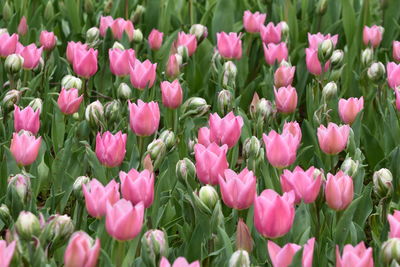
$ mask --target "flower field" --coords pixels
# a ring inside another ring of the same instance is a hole
[[[400,266],[400,15],[399,0],[38,0],[0,0],[0,266],[128,267],[133,266],[165,267],[254,266],[295,267],[329,266],[344,267]]]

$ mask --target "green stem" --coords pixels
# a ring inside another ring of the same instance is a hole
[[[123,261],[125,257],[125,243],[127,242],[117,240],[115,244],[114,245],[114,250],[113,248],[115,266],[118,267],[122,266]]]
[[[137,136],[138,147],[139,157],[139,161],[140,163],[143,155],[144,144],[145,138],[144,136]]]
[[[83,207],[82,203],[81,203],[78,201],[76,201],[77,214],[75,215],[77,215],[76,220],[76,229],[79,230],[82,222],[83,212]]]

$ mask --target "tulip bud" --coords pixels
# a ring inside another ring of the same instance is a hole
[[[31,193],[31,187],[30,178],[25,175],[21,174],[16,174],[18,175],[12,176],[8,179],[8,185],[7,189],[9,197],[9,198],[13,200],[10,202],[16,202],[12,198],[14,194],[17,196],[23,205],[27,203],[30,197]]]
[[[5,21],[9,21],[11,17],[13,14],[13,9],[11,5],[10,5],[8,1],[6,1],[3,7],[3,18]]]
[[[225,61],[223,68],[224,68],[223,75],[223,86],[226,87],[230,85],[234,86],[237,73],[237,68],[235,64],[231,61],[227,61],[226,63]]]
[[[320,61],[321,62],[325,62],[330,59],[330,58],[332,55],[334,47],[334,45],[331,39],[327,39],[325,40],[319,44],[318,51],[318,58]]]
[[[31,108],[35,111],[40,110],[41,113],[43,107],[43,103],[41,99],[39,98],[35,98],[27,105],[31,107],[33,107]]]
[[[202,116],[208,112],[210,108],[210,105],[207,105],[207,103],[205,99],[198,97],[190,97],[182,106],[182,114],[183,114],[181,118],[183,118],[187,116],[197,117],[201,117]]]
[[[150,230],[146,232],[143,236],[141,241],[143,250],[145,252],[141,254],[147,259],[154,263],[157,262],[157,259],[168,255],[168,243],[165,237],[165,233],[162,231],[157,229],[155,230]]]
[[[377,193],[375,194],[381,198],[392,195],[393,187],[392,182],[393,178],[392,174],[389,169],[383,168],[373,173],[374,192]]]
[[[218,193],[216,191],[213,186],[207,185],[206,186],[202,186],[199,191],[199,198],[203,204],[209,208],[212,211],[217,203],[219,199]]]
[[[219,66],[222,64],[221,61],[222,58],[217,49],[215,49],[214,53],[211,60],[212,64],[212,65],[214,72],[218,73],[219,69]]]
[[[12,219],[9,208],[5,204],[1,204],[0,209],[0,219],[5,225],[7,227],[11,224],[12,220]]]
[[[326,84],[323,89],[322,92],[323,99],[325,99],[325,101],[328,101],[334,98],[337,94],[337,86],[335,82],[330,82]]]
[[[17,220],[14,226],[20,238],[24,239],[25,240],[31,240],[33,236],[34,237],[38,237],[40,233],[40,224],[39,220],[35,215],[28,211],[22,211],[19,215]]]
[[[93,0],[85,0],[84,3],[84,9],[86,13],[90,14],[94,11],[94,7]]]
[[[52,243],[52,248],[55,249],[60,246],[64,245],[65,243],[70,237],[74,231],[74,225],[71,219],[68,215],[61,215],[57,214],[49,217],[49,219],[45,226],[44,225],[43,233],[46,237],[46,239]]]
[[[17,90],[11,90],[7,92],[3,99],[2,103],[5,110],[8,110],[14,107],[15,104],[18,104],[19,101],[21,96],[22,92]]]
[[[175,144],[176,142],[175,133],[169,130],[166,130],[162,132],[159,137],[165,144],[167,149],[171,149]]]
[[[112,49],[126,50],[125,49],[125,47],[120,43],[116,41],[115,41],[112,47]]]
[[[231,256],[229,262],[229,267],[250,267],[250,260],[248,252],[244,250],[236,250]]]
[[[68,75],[64,76],[61,82],[61,87],[67,89],[75,88],[76,89],[81,90],[82,86],[82,81],[81,79],[71,75]]]
[[[208,36],[208,32],[207,27],[201,24],[193,24],[190,29],[189,32],[191,34],[195,35],[198,43],[199,44]]]
[[[336,50],[334,50],[330,59],[331,65],[333,68],[337,68],[341,66],[343,62],[344,54],[344,52],[342,50],[338,49]]]
[[[8,56],[7,57],[4,64],[5,70],[8,72],[6,73],[13,74],[19,72],[22,68],[24,62],[24,58],[21,56],[17,54],[12,54]]]
[[[77,200],[83,200],[83,195],[82,186],[87,184],[90,182],[90,178],[86,176],[81,176],[77,177],[74,183],[72,188],[73,192],[74,195]]]
[[[251,252],[253,248],[253,240],[249,229],[245,222],[244,222],[242,218],[240,218],[238,224],[237,223],[236,240],[236,249],[245,251],[251,253]]]
[[[251,158],[249,157],[257,158],[260,152],[261,146],[261,144],[259,140],[256,136],[252,136],[252,137],[246,139],[243,148],[243,157],[246,159]]]
[[[146,9],[145,7],[141,5],[137,5],[137,6],[134,12],[131,16],[131,20],[134,24],[138,22],[145,11]]]
[[[104,107],[105,112],[105,116],[108,122],[109,123],[111,123],[116,122],[120,114],[121,108],[121,104],[119,100],[112,100],[114,101],[107,102]]]
[[[176,175],[184,184],[188,181],[194,180],[194,179],[196,175],[196,170],[195,166],[191,160],[187,158],[184,158],[184,159],[177,162],[176,167]]]
[[[120,84],[117,90],[117,97],[122,100],[127,100],[131,98],[132,92],[131,88],[125,83],[120,83]]]
[[[341,170],[346,174],[353,177],[357,172],[359,167],[359,162],[357,161],[352,160],[352,158],[348,157],[344,160],[344,161],[341,166]]]
[[[135,29],[133,35],[133,41],[136,43],[138,43],[142,42],[143,38],[143,34],[141,30],[139,29]]]
[[[290,36],[289,35],[290,30],[288,25],[285,21],[281,21],[279,24],[279,25],[281,29],[282,39],[284,40],[288,40],[286,39]]]
[[[381,251],[381,257],[384,263],[386,264],[390,264],[394,262],[395,262],[400,265],[400,238],[392,238],[383,243]]]
[[[86,43],[92,44],[96,43],[99,39],[100,32],[98,28],[97,27],[93,27],[89,29],[88,29],[86,33]]]
[[[327,9],[328,1],[326,0],[319,0],[319,3],[318,1],[316,9],[318,15],[319,14],[321,16],[325,14]]]
[[[103,125],[104,117],[104,110],[103,106],[100,101],[96,101],[94,102],[93,102],[86,107],[85,114],[85,118],[87,122],[89,122],[90,125],[95,128],[100,126]]]
[[[261,98],[256,108],[257,110],[257,117],[262,119],[262,120],[270,118],[275,112],[275,110],[271,101],[265,99],[265,98]]]
[[[194,147],[198,142],[197,143],[197,138],[193,139],[189,139],[188,146],[187,145],[189,155],[194,155]]]
[[[150,155],[152,162],[153,160],[154,169],[157,169],[160,164],[164,159],[166,152],[166,144],[161,139],[157,139],[153,141],[148,145],[146,154],[148,154]]]
[[[218,109],[220,114],[225,115],[231,111],[232,109],[232,105],[233,99],[231,92],[228,90],[222,90],[218,95],[217,104],[218,102]]]
[[[367,67],[372,63],[373,58],[373,54],[374,54],[372,49],[370,48],[366,48],[366,49],[362,51],[361,60],[362,66]]]
[[[177,49],[177,54],[182,58],[182,62],[187,62],[189,58],[189,54],[187,46],[179,46]]]
[[[47,21],[51,20],[54,16],[54,9],[52,1],[47,1],[47,2],[44,12],[44,17]]]
[[[385,73],[386,73],[384,65],[380,62],[374,62],[368,69],[367,74],[369,79],[374,82],[378,82],[384,79],[385,77]]]

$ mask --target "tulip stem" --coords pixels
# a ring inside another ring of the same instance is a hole
[[[125,254],[125,243],[127,242],[117,240],[115,244],[114,243],[114,247],[113,251],[114,253],[114,258],[115,266],[119,267],[122,266],[123,261]]]
[[[14,74],[8,74],[8,76],[10,84],[10,89],[15,89],[17,88],[14,88],[15,84],[14,78]]]
[[[143,155],[144,139],[146,137],[141,136],[137,136],[138,149],[139,155],[139,164],[141,163],[142,155],[143,157],[142,153]]]
[[[83,205],[77,201],[76,202],[76,206],[77,210],[76,217],[77,215],[76,220],[76,229],[79,230],[81,225],[83,214]]]

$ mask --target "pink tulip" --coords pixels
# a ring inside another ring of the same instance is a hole
[[[349,206],[353,199],[354,193],[353,185],[353,181],[351,177],[347,175],[340,170],[336,175],[331,175],[333,174],[328,173],[325,191],[326,200],[329,207],[337,211],[346,209]]]
[[[70,115],[78,111],[81,103],[83,100],[83,95],[82,95],[78,97],[79,91],[78,93],[78,89],[73,88],[69,89],[62,88],[62,89],[59,95],[58,100],[57,102],[60,109],[64,114]]]
[[[313,265],[313,258],[314,250],[315,238],[310,238],[307,242],[303,247],[302,263],[302,267],[312,267]]]
[[[342,257],[340,257],[340,253],[338,245],[336,247],[336,267],[352,267],[356,266],[365,267],[373,267],[374,265],[373,259],[372,248],[366,248],[364,242],[360,242],[359,244],[354,247],[349,244],[345,245],[343,249]]]
[[[240,210],[247,209],[253,204],[256,193],[256,178],[252,172],[245,168],[238,175],[232,170],[226,169],[223,176],[220,175],[218,179],[220,187],[222,198],[224,202],[228,207]]]
[[[17,29],[18,34],[22,36],[26,35],[27,31],[28,33],[28,28],[27,21],[25,16],[24,15],[21,19]]]
[[[231,32],[228,34],[224,32],[219,32],[221,33],[217,33],[217,45],[219,54],[224,58],[229,59],[240,59],[242,55],[242,41],[240,40],[241,36],[234,32]]]
[[[283,247],[282,248],[272,241],[268,240],[268,250],[269,256],[272,262],[273,267],[287,267],[292,263],[294,255],[295,255],[297,251],[301,249],[301,246],[292,243],[288,243]]]
[[[321,75],[323,71],[322,70],[321,63],[318,58],[318,50],[314,50],[309,48],[306,48],[306,62],[307,68],[310,73],[314,75]],[[325,64],[324,68],[324,72],[325,72],[329,69],[330,65],[330,63],[328,60]]]
[[[86,233],[82,231],[79,231],[74,233],[70,239],[64,255],[64,267],[96,267],[97,263],[100,252],[100,240],[97,238],[93,243],[93,239]]]
[[[180,72],[180,64],[178,58],[179,57],[181,57],[177,54],[171,54],[169,57],[167,64],[166,73],[166,75],[170,78],[174,78],[178,76]]]
[[[271,22],[266,25],[268,26],[261,25],[260,28],[260,33],[263,43],[267,44],[271,43],[278,44],[281,42],[281,29],[280,24],[278,24],[275,26],[273,22]]]
[[[337,43],[338,39],[338,35],[337,34],[332,36],[330,34],[324,35],[320,33],[314,34],[312,34],[308,33],[308,36],[309,48],[313,50],[317,51],[319,47],[319,44],[326,40],[330,39],[335,47]]]
[[[273,130],[269,132],[268,136],[265,134],[263,134],[263,140],[265,144],[266,150],[266,155],[268,160],[271,165],[277,168],[283,168],[289,166],[295,162],[296,158],[296,154],[299,143],[297,138],[291,134],[283,133],[280,135],[275,131]]]
[[[134,66],[136,60],[135,56],[135,52],[133,49],[121,50],[117,48],[113,49],[109,49],[109,53],[110,69],[113,74],[117,76],[122,76],[129,75],[131,66]]]
[[[219,175],[224,175],[224,171],[229,167],[227,160],[226,155],[228,148],[226,144],[220,147],[215,143],[211,143],[207,147],[201,144],[196,144],[194,147],[195,156],[196,164],[195,163],[197,175],[200,181],[204,184],[209,184],[214,185],[218,184],[218,179]]]
[[[88,185],[83,184],[82,189],[85,198],[85,202],[88,213],[93,217],[100,218],[106,215],[107,207],[107,203],[112,205],[117,202],[120,198],[119,188],[119,184],[112,179],[105,187],[96,179],[92,179]]]
[[[35,112],[32,107],[29,106],[27,107],[21,111],[19,107],[15,105],[14,106],[14,126],[15,132],[19,132],[20,130],[24,130],[29,131],[33,134],[35,135],[38,133],[40,126],[40,118],[39,120],[40,113],[40,109],[37,109]]]
[[[43,47],[37,48],[35,44],[31,44],[25,47],[19,44],[17,44],[17,46],[16,53],[23,57],[24,61],[23,66],[24,69],[33,69],[37,67],[41,58]]]
[[[266,18],[266,14],[257,12],[253,13],[252,13],[248,10],[247,9],[244,13],[243,18],[243,25],[246,31],[250,33],[256,33],[260,31],[260,27],[264,24]]]
[[[136,58],[134,66],[131,66],[130,71],[130,80],[132,85],[136,88],[140,90],[142,90],[146,88],[151,88],[154,84],[156,77],[156,71],[157,63],[153,64],[148,60],[146,60],[143,62],[138,61]]]
[[[281,66],[275,71],[274,76],[274,84],[276,88],[285,87],[286,87],[292,84],[295,72],[295,67],[283,66]]]
[[[44,50],[48,51],[53,50],[54,46],[55,47],[57,40],[57,39],[54,33],[53,32],[49,32],[44,30],[44,31],[41,32],[40,37],[40,43],[44,49]]]
[[[143,202],[145,208],[150,207],[153,202],[154,198],[154,174],[147,170],[146,169],[139,173],[138,171],[133,168],[127,173],[120,171],[119,175],[121,182],[121,190],[123,198],[132,202],[133,205],[137,205],[138,203]]]
[[[198,134],[198,143],[201,144],[206,147],[211,144],[210,137],[210,129],[207,127],[203,127],[199,129]]]
[[[396,64],[393,62],[389,62],[387,65],[387,79],[389,86],[393,89],[400,85],[400,64]]]
[[[293,192],[285,193],[281,196],[273,190],[267,189],[262,192],[260,196],[256,197],[254,201],[254,223],[255,227],[260,234],[267,238],[277,238],[282,236],[289,232],[292,226],[294,220],[295,212],[293,203],[295,197]]]
[[[216,143],[220,145],[226,144],[230,148],[236,145],[241,135],[241,129],[243,126],[243,120],[241,116],[235,116],[233,112],[229,112],[225,117],[221,118],[219,116],[217,113],[211,114],[209,118],[210,132],[210,141]]]
[[[72,64],[73,64],[74,54],[75,54],[75,50],[85,50],[85,52],[88,48],[87,44],[83,44],[80,42],[74,42],[70,41],[72,42],[68,42],[66,53],[67,60]]]
[[[288,50],[286,44],[287,43],[282,42],[278,44],[275,44],[271,43],[267,45],[263,43],[264,52],[264,56],[267,63],[267,64],[272,65],[276,62],[279,64],[282,60],[287,60],[288,56]]]
[[[288,114],[293,113],[296,109],[298,97],[297,94],[296,89],[290,85],[287,87],[282,87],[277,90],[274,88],[275,101],[277,110],[282,113]]]
[[[375,25],[374,25],[370,27],[366,26],[364,26],[363,31],[363,41],[366,46],[368,46],[370,43],[375,49],[381,43],[382,39],[383,32],[383,28],[379,26]]]
[[[308,170],[304,171],[301,167],[297,166],[292,172],[286,169],[284,171],[280,178],[283,192],[289,192],[293,190],[295,194],[295,203],[297,204],[301,202],[302,199],[306,204],[314,202],[318,196],[322,182],[321,174],[316,178],[314,178],[314,172],[315,168],[311,166]]]
[[[11,37],[8,33],[4,33],[0,35],[0,56],[4,58],[11,54],[15,53],[17,47],[18,39],[19,41],[19,36],[16,34],[12,34]]]
[[[363,97],[357,98],[353,98],[354,97],[347,99],[348,100],[342,98],[339,101],[338,107],[339,115],[342,121],[347,124],[352,124],[356,118],[359,112],[363,109],[364,103]]]
[[[301,142],[302,136],[301,128],[300,128],[299,124],[295,121],[293,122],[285,122],[282,133],[285,134],[291,134],[294,138],[297,144],[297,148],[299,148]]]
[[[163,33],[157,30],[158,29],[153,29],[149,35],[148,37],[148,41],[149,45],[152,50],[159,50],[162,45],[163,39]]]
[[[200,267],[200,265],[199,261],[192,262],[190,265],[187,260],[183,257],[178,257],[173,264],[172,267]],[[168,260],[164,257],[162,257],[159,267],[171,267],[171,265]]]
[[[104,165],[108,167],[114,167],[119,166],[122,162],[125,156],[126,150],[126,144],[127,134],[122,134],[121,130],[114,135],[107,131],[102,136],[99,132],[96,137],[96,155],[100,162]]]
[[[36,159],[38,155],[41,144],[41,137],[35,138],[30,132],[22,131],[18,133],[13,133],[13,137],[11,143],[10,150],[18,165],[26,166],[32,164]]]
[[[350,126],[346,125],[339,126],[334,123],[328,123],[328,128],[322,125],[318,128],[317,133],[319,144],[322,151],[327,154],[333,154],[331,155],[337,154],[342,151],[346,148],[349,136],[350,130]]]
[[[90,50],[78,49],[74,49],[73,69],[76,74],[82,77],[87,79],[94,75],[97,71],[98,70],[97,59],[98,51],[93,49],[93,48],[88,49]]]
[[[389,238],[400,238],[400,212],[399,210],[395,210],[393,215],[389,214],[387,217],[390,227]]]
[[[395,89],[396,101],[396,107],[399,112],[400,110],[400,94],[399,89]]]
[[[1,258],[0,266],[3,267],[9,267],[11,263],[11,261],[13,257],[16,245],[16,241],[11,242],[7,247],[7,242],[4,240],[0,240],[0,260]]]
[[[112,17],[110,16],[101,16],[100,19],[100,24],[99,28],[100,32],[100,35],[104,37],[106,34],[108,28],[110,28],[114,21]]]
[[[110,25],[114,38],[121,40],[123,36],[123,33],[126,33],[130,42],[131,40],[132,42],[134,33],[134,28],[133,23],[129,20],[125,20],[122,18],[117,18],[112,22],[111,27]]]
[[[393,41],[393,51],[392,56],[393,54],[393,59],[398,62],[400,61],[400,41]]]
[[[142,202],[134,206],[133,206],[131,202],[124,199],[121,199],[112,206],[110,203],[107,203],[106,225],[106,229],[109,235],[118,240],[122,241],[131,240],[135,238],[141,231],[143,223],[144,213],[144,206]]]
[[[197,47],[197,40],[195,35],[193,34],[187,34],[183,32],[179,32],[178,35],[178,37],[176,43],[176,48],[180,47],[178,46],[183,46],[187,47],[189,56],[190,56],[196,51]]]
[[[130,128],[136,135],[141,136],[150,136],[158,129],[160,120],[160,112],[159,107],[157,102],[153,102],[146,103],[138,99],[138,104],[128,102],[130,117],[129,115],[130,121]]]
[[[181,105],[183,98],[183,93],[182,88],[178,80],[174,80],[172,83],[165,81],[161,82],[162,100],[163,105],[171,109],[175,109],[179,107]]]

